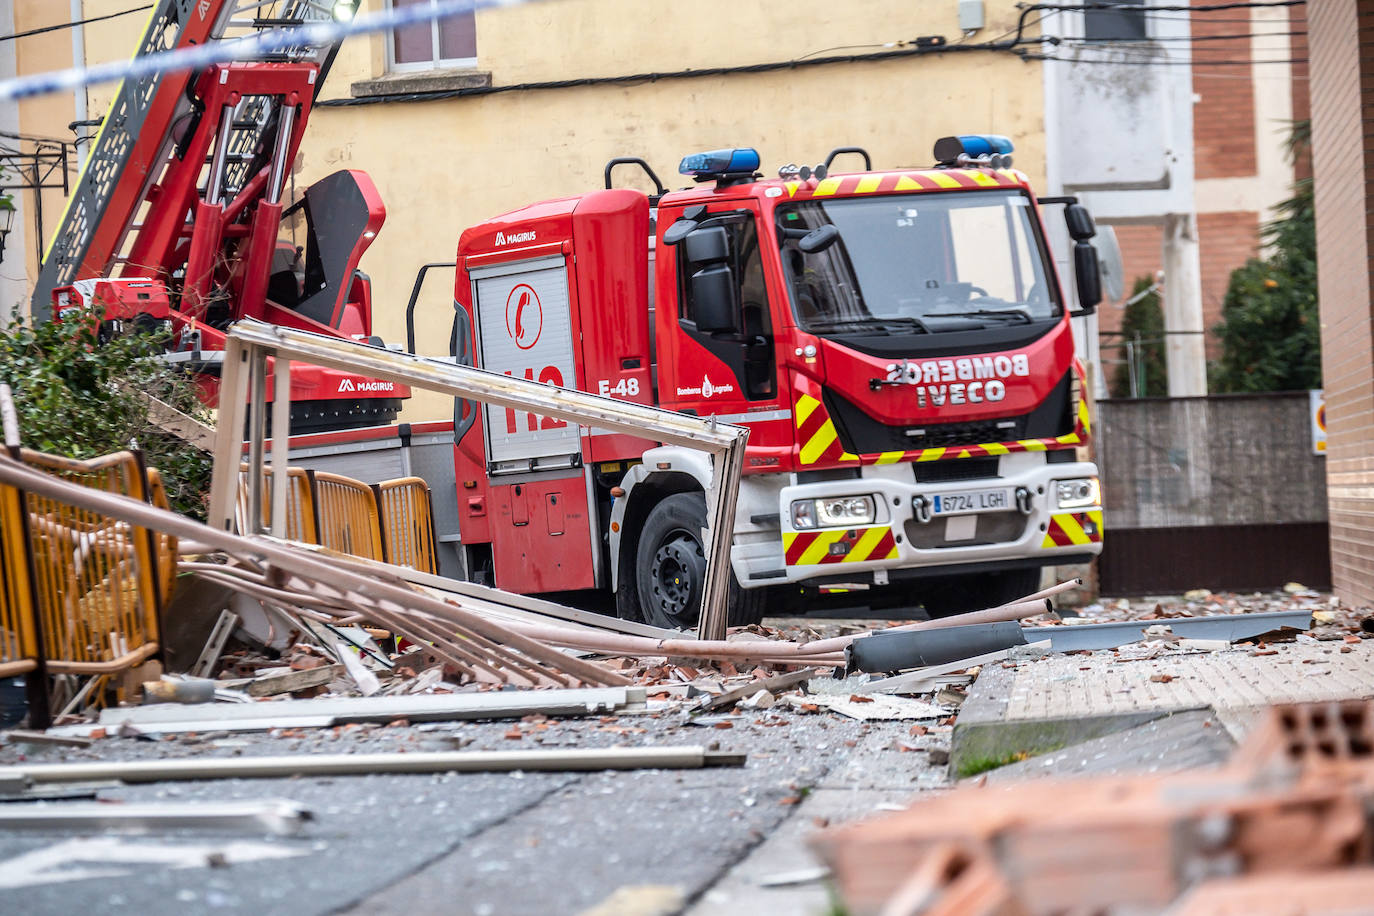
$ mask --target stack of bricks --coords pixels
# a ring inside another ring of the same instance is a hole
[[[992,786],[968,785],[890,817],[826,830],[813,839],[851,912],[945,914],[983,912],[1038,914],[1109,911],[1266,913],[1269,909],[1203,909],[1219,901],[1249,900],[1277,881],[1302,880],[1324,889],[1320,897],[1327,909],[1304,908],[1305,913],[1366,911],[1374,881],[1374,830],[1365,814],[1374,801],[1374,702],[1275,706],[1226,767],[1163,776],[1041,780]],[[1265,905],[1293,902],[1292,895],[1271,896]]]

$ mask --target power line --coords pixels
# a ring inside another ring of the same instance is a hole
[[[0,41],[8,41],[75,27],[116,18],[151,9],[154,4],[147,4],[142,6],[104,15],[32,29],[27,31],[4,36],[0,36]]]
[[[1119,4],[1107,2],[1088,2],[1072,5],[1035,4],[1035,8],[1044,9],[1050,8],[1064,10],[1105,10],[1153,13],[1166,12],[1185,12],[1190,13],[1252,8],[1271,8],[1305,6],[1307,0],[1250,0],[1250,2],[1235,2],[1201,5],[1156,6],[1147,4]]]

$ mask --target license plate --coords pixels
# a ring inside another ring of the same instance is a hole
[[[938,494],[933,497],[933,514],[938,516],[943,515],[953,515],[992,511],[1004,511],[1012,509],[1010,489],[995,489],[967,491],[958,493]]]

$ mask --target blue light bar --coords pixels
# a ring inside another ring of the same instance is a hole
[[[750,147],[749,148],[725,149],[694,154],[684,157],[679,166],[680,173],[700,179],[726,175],[752,174],[760,167],[760,158],[758,152]]]
[[[997,154],[1008,155],[1014,152],[1012,141],[1007,136],[997,135],[961,135],[959,139],[965,152],[971,156],[976,156],[988,154]]]
[[[954,162],[961,154],[975,159],[981,156],[1001,155],[1008,156],[1014,151],[1012,142],[1008,137],[1000,135],[962,135],[955,137],[947,137],[937,140],[935,146],[935,157],[938,162]]]

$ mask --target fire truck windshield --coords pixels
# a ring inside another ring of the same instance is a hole
[[[1062,314],[1056,287],[1047,280],[1045,248],[1033,219],[1029,198],[1022,192],[968,191],[814,200],[782,205],[777,210],[778,235],[798,325],[812,333],[881,334],[936,333],[1053,320]],[[805,253],[799,243],[808,233],[827,224],[837,227],[839,239],[815,252]]]

